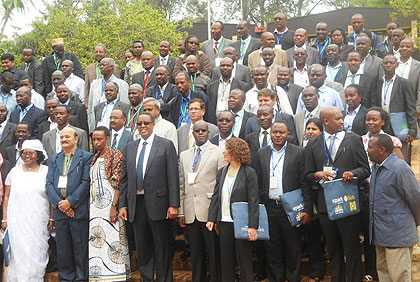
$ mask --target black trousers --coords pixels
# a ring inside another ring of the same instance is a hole
[[[244,240],[234,238],[234,232],[233,223],[227,222],[220,222],[219,225],[220,252],[221,256],[221,282],[235,282],[235,266],[238,259],[241,271],[241,282],[254,282],[253,276],[252,249],[251,242]]]
[[[370,239],[369,234],[369,211],[368,209],[366,210],[362,210],[360,214],[361,225],[361,229],[364,235],[364,244],[363,246],[364,250],[365,262],[365,266],[366,274],[371,276],[374,278],[378,278],[378,276],[376,266],[376,250],[375,245],[373,245],[369,244]]]
[[[358,214],[333,221],[329,220],[327,213],[319,213],[319,220],[326,240],[330,261],[331,277],[331,281],[338,282],[346,282],[346,273],[347,271],[348,282],[363,282],[362,273],[361,250],[359,241],[360,219]],[[346,257],[346,265],[344,262],[344,254]]]
[[[192,272],[192,282],[206,282],[206,249],[209,259],[210,277],[212,282],[219,282],[221,275],[220,252],[218,240],[215,230],[211,232],[207,230],[205,222],[199,222],[196,218],[193,223],[186,225],[186,232],[191,239],[190,241]]]
[[[322,231],[319,220],[318,218],[312,220],[307,226],[308,241],[308,245],[307,250],[308,248],[309,262],[309,276],[313,278],[318,278],[322,279],[324,275],[323,274],[323,263],[324,259],[323,258],[324,250],[322,242]]]
[[[133,225],[140,273],[142,282],[152,282],[154,277],[154,270],[156,265],[156,281],[161,282],[173,282],[171,248],[170,243],[171,239],[170,226],[168,220],[151,220],[147,212],[143,195],[138,195],[136,199],[136,207]]]
[[[270,282],[282,282],[287,280],[290,282],[297,282],[301,281],[300,276],[301,255],[302,235],[300,228],[292,227],[281,204],[276,204],[273,200],[268,200],[266,206],[268,217],[270,240],[265,241],[265,245],[267,258],[267,275]]]
[[[60,281],[88,281],[88,268],[89,264],[88,259],[89,219],[64,219],[55,221],[56,233],[57,255],[57,265]]]

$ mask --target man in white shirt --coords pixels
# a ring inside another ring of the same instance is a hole
[[[61,65],[61,70],[64,74],[66,78],[64,82],[65,85],[71,90],[77,93],[79,96],[81,102],[84,103],[85,93],[85,81],[81,78],[73,74],[74,69],[74,65],[72,61],[70,60],[64,60]]]
[[[125,129],[124,125],[126,124],[127,118],[126,113],[120,109],[116,109],[111,112],[110,119],[111,139],[110,137],[109,143],[113,148],[118,150],[123,151],[125,147],[129,142],[133,141],[133,133],[130,131]]]
[[[218,114],[217,121],[217,125],[219,132],[219,134],[210,139],[211,143],[220,147],[224,150],[226,142],[233,137],[237,136],[234,136],[232,130],[235,124],[235,119],[233,113],[230,111],[223,111]]]
[[[26,87],[30,89],[31,89],[31,100],[34,105],[35,106],[40,109],[43,110],[45,110],[45,100],[43,96],[35,91],[33,88],[33,84],[32,81],[29,76],[25,76],[27,77],[22,77],[19,81],[19,87]]]

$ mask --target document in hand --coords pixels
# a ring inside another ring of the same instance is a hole
[[[342,178],[329,181],[322,184],[329,218],[330,220],[334,220],[342,218],[356,214],[360,212],[359,201],[358,187],[358,183],[357,178],[353,179],[346,184],[343,183]]]
[[[290,192],[284,193],[284,194],[280,196],[281,201],[284,209],[292,226],[299,226],[301,223],[301,219],[302,213],[304,209],[303,197],[302,193],[302,189],[297,189]]]
[[[234,227],[234,234],[236,239],[243,239],[248,240],[248,227],[249,223],[248,202],[236,202],[232,204],[232,212]],[[269,240],[269,233],[267,212],[264,205],[259,204],[259,227],[257,230],[258,236],[258,240]]]

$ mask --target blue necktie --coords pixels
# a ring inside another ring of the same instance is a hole
[[[117,141],[118,133],[115,133],[114,136],[113,141],[111,147],[115,149],[117,148]]]
[[[140,193],[143,189],[143,167],[144,159],[146,148],[147,142],[144,142],[143,145],[137,164],[137,189]]]

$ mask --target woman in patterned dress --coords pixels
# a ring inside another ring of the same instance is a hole
[[[89,244],[89,280],[96,281],[125,281],[130,278],[130,270],[128,245],[125,230],[125,224],[117,215],[117,209],[119,197],[119,192],[118,188],[121,177],[122,161],[123,156],[119,151],[114,149],[109,145],[110,133],[106,127],[100,126],[93,133],[92,138],[94,147],[98,151],[92,160],[90,174],[91,181],[90,190],[90,214],[89,229],[90,233]]]

